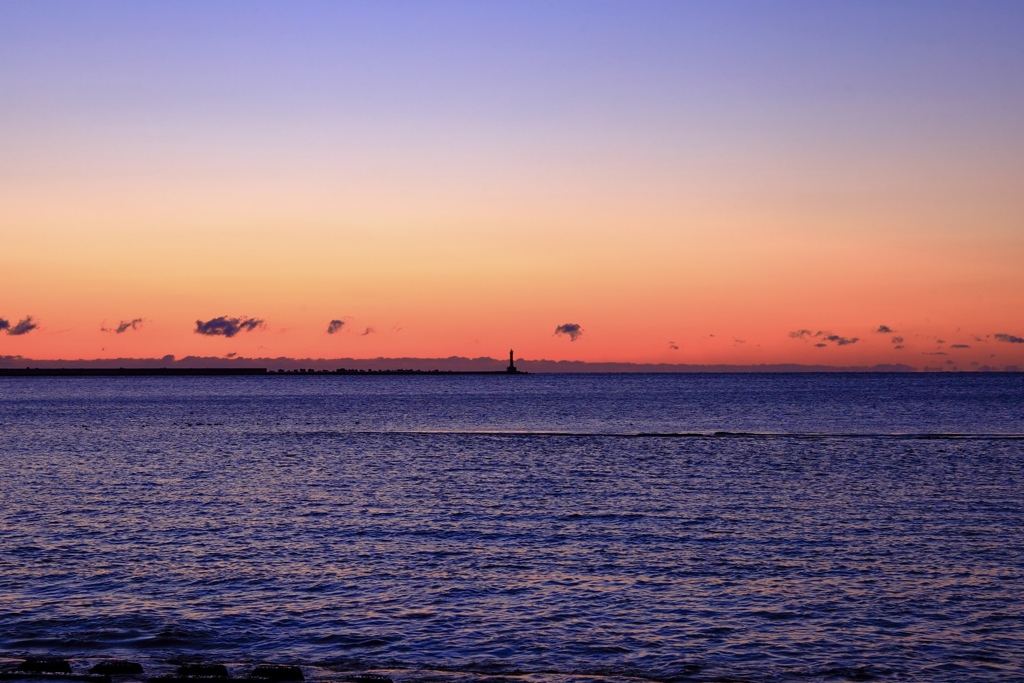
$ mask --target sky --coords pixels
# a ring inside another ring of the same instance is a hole
[[[337,358],[485,356],[535,359],[661,363],[802,363],[844,366],[886,363],[959,370],[1024,366],[1024,5],[1018,1],[796,2],[660,1],[110,2],[0,1],[0,355],[63,359],[183,356]]]

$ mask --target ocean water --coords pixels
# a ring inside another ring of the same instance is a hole
[[[383,672],[398,681],[522,680],[757,681],[1024,681],[1024,374],[743,375],[318,376],[0,379],[0,657],[53,654],[84,660],[109,657],[136,659],[154,671],[185,659],[226,662],[237,672],[257,662],[298,663],[315,679],[356,671]]]

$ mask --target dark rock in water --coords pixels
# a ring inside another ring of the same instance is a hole
[[[17,671],[28,673],[62,673],[69,674],[73,672],[69,663],[66,659],[55,657],[34,657],[27,659],[17,667]]]
[[[97,663],[88,672],[95,674],[118,675],[132,675],[145,673],[142,665],[136,662],[121,660],[110,660]]]
[[[177,671],[177,675],[181,677],[225,678],[230,677],[226,667],[222,664],[189,663],[181,665]]]
[[[251,674],[251,678],[265,679],[271,681],[303,681],[304,677],[302,671],[298,666],[290,665],[265,664],[256,666]]]

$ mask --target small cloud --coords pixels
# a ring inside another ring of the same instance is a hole
[[[827,347],[827,344],[822,342],[819,342],[813,345],[818,348],[822,348]]]
[[[995,339],[1000,342],[1017,344],[1024,344],[1024,338],[1014,335],[1003,333],[996,333],[994,336]],[[13,334],[13,330],[11,333]]]
[[[897,350],[901,350],[905,349],[905,346],[901,344],[894,346],[894,349]]]
[[[954,344],[949,348],[954,349],[967,349],[971,348],[970,345],[964,344]]]
[[[840,346],[855,344],[859,341],[859,337],[847,338],[843,337],[839,335],[831,334],[826,336],[824,340],[833,342]]]
[[[224,315],[207,321],[197,320],[195,333],[207,336],[222,336],[230,338],[243,331],[247,332],[264,327],[264,320],[245,317],[237,318],[229,318]]]
[[[33,320],[32,316],[27,316],[12,327],[7,321],[3,321],[7,325],[2,329],[6,329],[7,333],[12,336],[19,336],[24,335],[38,328],[38,325]]]
[[[582,335],[584,331],[580,325],[575,323],[566,323],[556,327],[554,334],[557,335],[565,335],[569,336],[571,342],[575,341]]]
[[[895,331],[888,326],[883,324],[884,325],[879,325],[875,332],[883,334],[891,334]]]
[[[937,344],[941,345],[946,343],[945,340],[941,339],[937,339]]]
[[[101,331],[106,332],[110,332],[118,334],[122,334],[129,330],[137,330],[145,320],[141,318],[137,318],[130,321],[121,321],[116,328],[108,328],[101,326]]]
[[[949,355],[945,352],[941,351],[936,351],[938,352],[922,352],[923,355],[927,355],[944,356]]]
[[[734,344],[745,344],[746,342],[746,340],[735,338],[734,339]]]
[[[231,353],[227,353],[225,357],[230,359],[235,357],[238,355],[237,352],[229,352]]]
[[[0,319],[0,331],[4,331],[9,329],[10,328],[10,324],[8,320],[1,318]]]
[[[806,340],[817,339],[822,341],[814,345],[820,347],[826,345],[821,342],[831,342],[841,346],[853,344],[861,340],[857,337],[847,338],[825,330],[820,330],[813,332],[808,329],[800,329],[789,333],[790,338]]]
[[[679,346],[673,341],[669,341],[668,344],[669,349],[674,350],[679,350]]]
[[[367,336],[375,333],[375,328],[371,327],[366,327],[364,331],[362,332],[360,336]]]
[[[894,344],[903,344],[904,340],[905,339],[901,336],[894,336],[890,341]]]
[[[345,324],[345,322],[339,319],[332,319],[329,323],[327,330],[327,334],[333,335],[340,331]]]

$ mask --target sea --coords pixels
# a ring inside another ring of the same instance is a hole
[[[750,374],[289,375],[222,377],[0,377],[0,660],[43,655],[68,658],[77,670],[109,657],[142,662],[148,672],[169,672],[182,662],[223,662],[234,676],[265,662],[300,665],[309,681],[378,674],[399,683],[593,681],[617,682],[1024,681],[1024,374]]]

